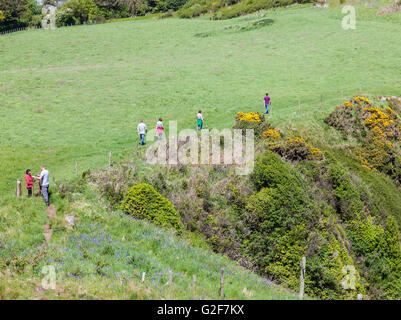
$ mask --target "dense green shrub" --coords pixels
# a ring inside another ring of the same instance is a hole
[[[273,151],[278,154],[282,157],[287,160],[293,161],[308,160],[323,160],[324,154],[319,149],[312,146],[308,143],[302,138],[296,137],[287,139],[284,143],[269,142],[269,140],[266,144],[269,150]]]
[[[332,184],[333,192],[335,197],[337,210],[343,220],[347,220],[359,217],[364,214],[364,205],[361,200],[360,195],[357,189],[352,185],[351,181],[350,176],[346,169],[337,164],[331,164],[329,167],[328,177]]]
[[[295,186],[299,185],[301,182],[299,174],[291,167],[291,165],[285,162],[277,155],[270,151],[266,151],[256,157],[254,169],[250,176],[251,180],[257,189],[259,190],[265,187],[274,188],[280,185],[289,185],[293,184]]]
[[[254,170],[250,178],[259,192],[249,197],[242,218],[247,231],[243,243],[244,252],[258,269],[293,288],[297,286],[298,280],[299,263],[306,250],[308,230],[315,224],[317,211],[312,202],[307,187],[298,173],[291,165],[285,162],[277,155],[270,151],[265,151],[256,158]]]
[[[35,26],[39,25],[39,20],[41,12],[41,8],[36,0],[0,0],[0,32],[7,30],[10,30],[18,28],[31,26]]]
[[[58,10],[56,14],[56,25],[59,27],[63,26],[67,26],[74,25],[75,23],[74,15],[73,10],[69,8],[66,8],[62,10]]]
[[[401,292],[401,258],[400,235],[396,223],[391,216],[387,221],[385,227],[376,223],[370,216],[365,219],[361,220],[354,220],[349,223],[347,230],[350,239],[351,239],[353,247],[358,257],[361,257],[361,267],[376,298],[382,297],[395,298],[400,296]]]
[[[146,219],[151,221],[157,225],[163,227],[173,227],[176,231],[180,233],[182,228],[179,216],[170,201],[160,195],[151,185],[143,183],[139,183],[130,188],[126,193],[120,207],[124,212],[133,216],[139,219]]]
[[[192,18],[207,13],[212,13],[212,19],[228,19],[247,14],[263,9],[268,9],[274,7],[278,7],[285,6],[296,3],[303,3],[312,2],[312,0],[240,0],[189,0],[177,13],[180,18]]]

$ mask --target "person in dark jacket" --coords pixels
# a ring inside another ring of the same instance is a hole
[[[28,197],[31,197],[32,195],[33,183],[34,185],[33,179],[31,175],[31,170],[27,168],[25,178],[26,182],[26,186],[28,193]]]

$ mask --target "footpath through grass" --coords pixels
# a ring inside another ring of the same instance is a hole
[[[41,30],[21,32],[0,37],[0,173],[0,195],[10,194],[14,191],[16,178],[22,178],[26,168],[31,168],[35,174],[42,163],[46,164],[52,176],[59,180],[74,176],[74,164],[77,160],[79,173],[88,168],[97,168],[106,165],[109,150],[113,151],[113,161],[126,156],[135,146],[137,140],[136,127],[139,120],[144,119],[150,129],[154,126],[158,117],[162,117],[167,128],[169,120],[177,120],[179,128],[194,128],[196,111],[202,108],[207,128],[232,128],[234,114],[239,111],[263,111],[263,96],[267,90],[273,99],[271,120],[274,125],[310,128],[320,126],[320,119],[337,104],[341,102],[341,89],[344,97],[362,93],[366,95],[399,94],[401,79],[397,66],[401,65],[399,24],[401,20],[398,14],[387,17],[376,17],[372,11],[357,9],[357,30],[342,30],[341,25],[341,10],[313,8],[308,5],[267,11],[264,17],[274,21],[262,27],[244,30],[240,28],[262,17],[256,14],[225,21],[211,21],[205,18],[191,20],[169,19],[147,19],[88,26],[67,27],[54,30]],[[204,38],[198,34],[211,33]]]

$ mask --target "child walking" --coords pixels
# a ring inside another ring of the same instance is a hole
[[[157,120],[156,129],[157,135],[159,140],[161,140],[162,139],[164,127],[163,128],[162,118],[159,118],[158,122]]]
[[[202,130],[203,126],[203,119],[202,112],[203,111],[199,110],[197,116],[197,130]]]

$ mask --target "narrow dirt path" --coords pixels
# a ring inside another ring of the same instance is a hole
[[[45,212],[47,216],[48,217],[47,222],[43,227],[44,233],[43,233],[47,245],[50,243],[52,235],[52,231],[50,225],[50,220],[54,218],[56,218],[56,208],[52,203],[45,211]]]

